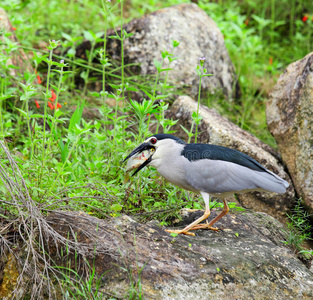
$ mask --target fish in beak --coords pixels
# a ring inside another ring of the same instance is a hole
[[[126,168],[126,171],[131,171],[129,170],[138,169],[131,175],[133,176],[150,163],[152,159],[152,156],[155,151],[155,147],[148,143],[144,143],[140,145],[135,149],[125,158],[123,162],[127,161],[128,160]]]

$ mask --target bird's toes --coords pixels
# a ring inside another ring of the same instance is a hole
[[[183,230],[165,230],[166,232],[178,234],[183,234],[188,235],[195,236],[195,234],[191,232]]]
[[[207,223],[205,224],[200,224],[196,225],[189,230],[207,229],[208,230],[219,231],[219,229],[214,227],[212,227]]]

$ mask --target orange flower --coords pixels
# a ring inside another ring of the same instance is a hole
[[[41,85],[42,81],[39,75],[37,75],[37,79],[39,85],[40,83]],[[35,74],[37,74],[37,70],[35,70]]]
[[[49,108],[53,110],[54,109],[54,105],[52,103],[48,101],[48,104]]]
[[[36,107],[39,108],[40,108],[40,106],[37,100],[35,100]]]
[[[307,16],[309,15],[305,15],[304,17],[303,15],[302,21],[305,22],[307,21],[309,17]]]
[[[269,65],[272,65],[273,63],[273,58],[271,56],[269,59]]]
[[[12,27],[12,30],[16,31],[17,30],[16,27]]]
[[[51,92],[51,96],[52,94],[51,98],[48,99],[52,102],[54,102],[55,98],[56,100],[56,95],[54,91],[52,89]]]
[[[41,85],[42,81],[39,75],[37,75],[37,79],[39,85],[40,83]]]

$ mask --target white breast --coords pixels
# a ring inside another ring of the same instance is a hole
[[[153,156],[153,159],[150,165],[156,167],[161,176],[170,182],[182,188],[196,192],[198,191],[193,188],[187,183],[186,178],[186,164],[189,164],[189,161],[184,157],[180,155],[184,147],[184,144],[179,144],[175,141],[163,143],[159,141],[157,150]]]

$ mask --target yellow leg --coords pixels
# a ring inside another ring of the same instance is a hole
[[[193,227],[191,230],[206,229],[212,230],[215,231],[219,231],[219,229],[214,227],[209,227],[209,223],[207,220],[205,224],[199,224]]]
[[[204,220],[206,220],[210,215],[210,211],[209,206],[207,206],[205,211],[204,215],[199,218],[189,225],[184,228],[185,229],[179,230],[164,230],[170,233],[183,234],[189,235],[193,235],[194,236],[195,234],[191,232],[189,232],[189,230],[193,230],[195,226],[196,226],[201,222]]]
[[[203,224],[199,224],[193,227],[191,230],[202,229],[208,229],[217,231],[219,229],[215,228],[212,228],[213,224],[217,222],[219,220],[229,212],[229,208],[225,199],[223,199],[224,205],[222,212],[216,217],[211,221],[209,223]]]

